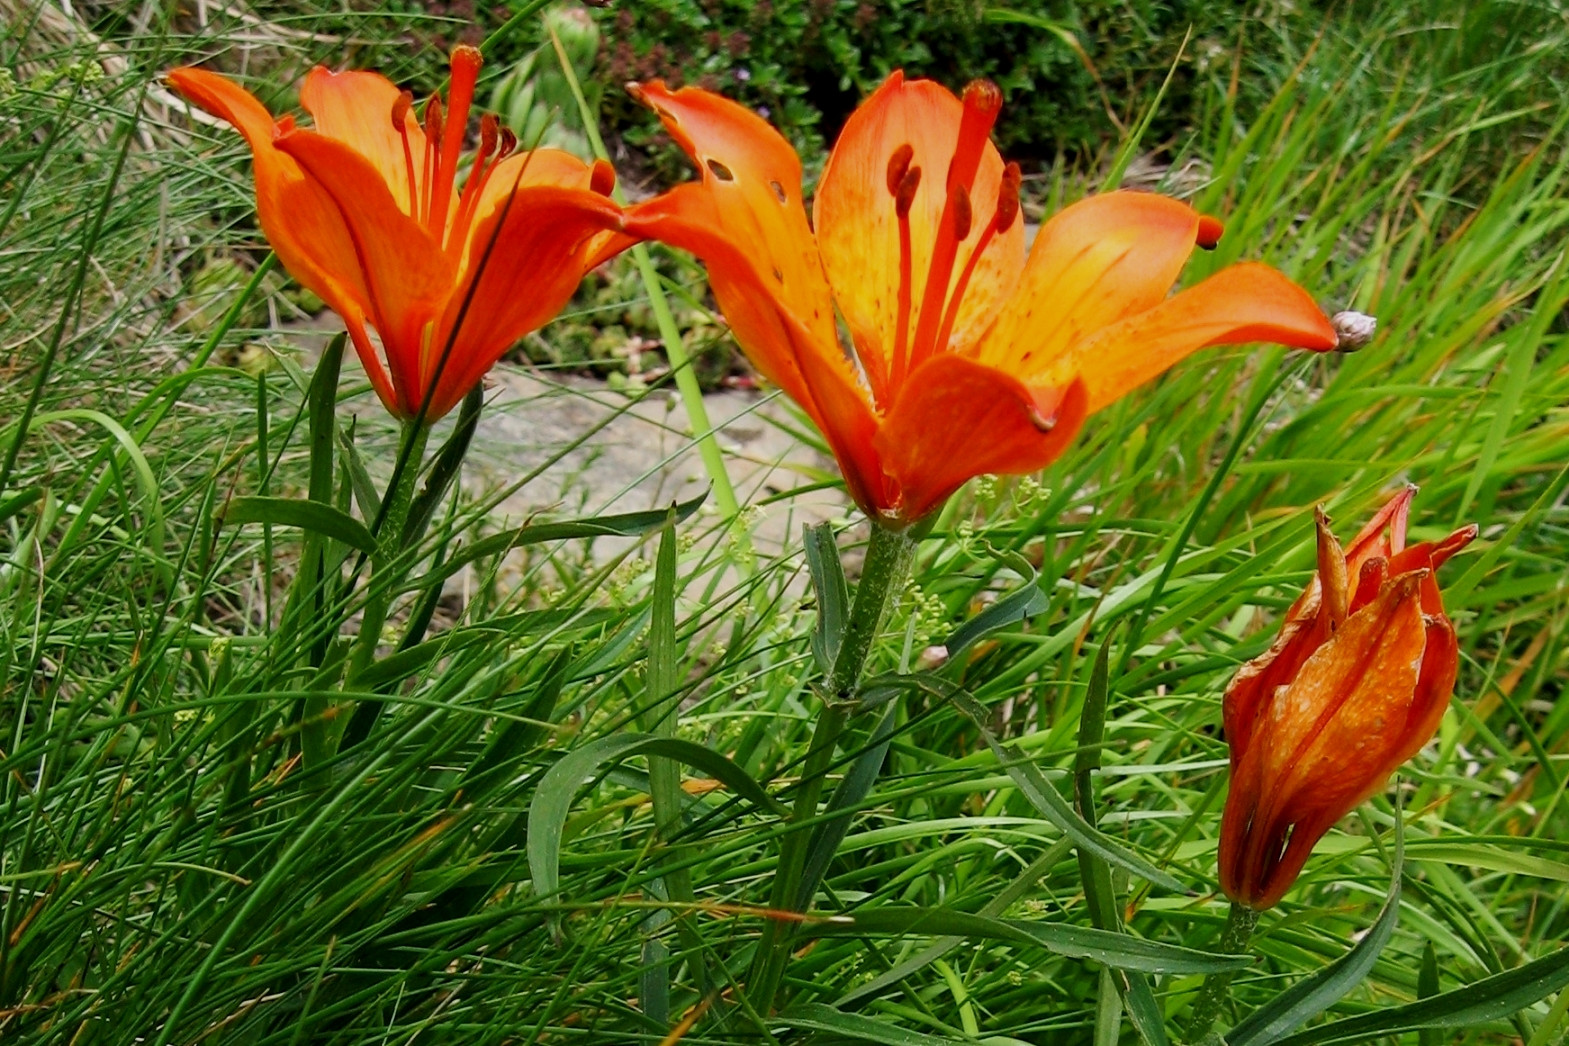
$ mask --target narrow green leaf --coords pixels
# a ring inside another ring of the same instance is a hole
[[[1419,999],[1431,998],[1440,992],[1440,979],[1436,947],[1431,939],[1424,946],[1418,976],[1417,986]],[[1442,1034],[1438,1029],[1426,1028],[1418,1031],[1418,1046],[1441,1046]]]
[[[528,814],[527,853],[535,894],[548,897],[558,890],[560,849],[567,816],[579,789],[606,764],[612,765],[638,755],[665,756],[709,774],[758,807],[781,814],[785,811],[755,780],[725,755],[691,741],[638,734],[625,734],[601,738],[566,755],[543,775]]]
[[[856,758],[830,798],[824,815],[831,817],[815,827],[809,840],[795,910],[805,911],[851,826],[850,812],[869,796],[885,759],[898,723],[898,706],[888,709],[873,732],[865,750]]]
[[[1010,626],[1044,610],[1049,604],[1048,597],[1041,589],[1032,573],[1019,587],[968,619],[951,633],[943,644],[952,658],[989,634]]]
[[[909,676],[910,684],[929,691],[949,701],[972,721],[1016,786],[1046,819],[1062,830],[1081,848],[1159,887],[1181,893],[1189,893],[1181,883],[1146,860],[1127,850],[1085,821],[1055,790],[1032,761],[1012,747],[1001,744],[986,726],[987,712],[974,698],[957,686],[930,676]]]
[[[421,589],[446,579],[477,559],[500,554],[515,548],[548,541],[603,536],[638,536],[654,531],[663,525],[672,510],[678,523],[693,514],[706,498],[706,493],[670,508],[596,517],[578,520],[526,525],[485,538],[459,550],[442,564],[408,583],[406,589]]]
[[[1319,1043],[1365,1043],[1374,1039],[1423,1028],[1464,1028],[1506,1018],[1569,986],[1569,947],[1559,947],[1554,953],[1514,969],[1482,979],[1470,985],[1409,1004],[1322,1025],[1278,1041],[1281,1046],[1307,1046]]]
[[[913,934],[1003,940],[1034,944],[1054,953],[1094,961],[1122,969],[1156,973],[1197,974],[1239,969],[1251,964],[1250,956],[1213,953],[1137,938],[1130,935],[1074,925],[992,917],[944,909],[887,907],[863,910],[829,922],[809,924],[803,932],[812,936],[861,936]]]
[[[828,522],[804,528],[804,549],[817,602],[818,613],[811,640],[814,657],[820,671],[824,673],[830,672],[841,645],[850,606],[850,597],[832,526]]]
[[[880,1046],[953,1046],[974,1040],[936,1036],[906,1029],[862,1015],[843,1013],[826,1004],[808,1003],[793,1007],[773,1020],[784,1027],[827,1033],[854,1041],[874,1043]]]
[[[35,487],[29,487],[15,494],[0,500],[0,523],[24,510],[43,496],[43,488]]]
[[[1076,755],[1073,782],[1076,808],[1086,824],[1093,829],[1097,826],[1094,790],[1094,772],[1099,769],[1109,687],[1109,654],[1111,642],[1109,636],[1101,645],[1094,661],[1080,717],[1079,747]],[[1093,925],[1105,930],[1115,930],[1120,926],[1115,893],[1108,864],[1087,848],[1079,848],[1078,853],[1083,888]]]
[[[1390,890],[1381,911],[1370,930],[1345,954],[1311,976],[1300,981],[1254,1012],[1226,1035],[1227,1046],[1268,1046],[1325,1011],[1365,979],[1397,926],[1404,855],[1403,819],[1397,810]]]
[[[459,472],[477,427],[484,400],[483,384],[478,384],[464,398],[455,427],[437,453],[429,470],[425,485],[413,501],[399,546],[407,549],[422,537],[444,496]]]
[[[365,525],[334,506],[313,501],[276,497],[251,496],[234,498],[224,512],[220,522],[224,525],[259,523],[298,527],[309,532],[340,541],[353,548],[368,553],[375,552],[375,540]]]

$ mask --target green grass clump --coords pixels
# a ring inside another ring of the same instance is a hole
[[[296,529],[233,521],[236,498],[303,496],[311,483],[310,308],[266,258],[238,136],[194,121],[155,80],[169,65],[213,55],[231,71],[259,70],[281,108],[299,69],[346,56],[429,90],[439,67],[399,34],[457,30],[417,18],[208,5],[208,23],[138,5],[9,4],[0,49],[0,664],[0,1040],[33,1043],[659,1042],[701,1006],[682,1042],[1155,1042],[1183,1027],[1203,975],[1183,969],[1145,974],[1146,996],[1052,935],[1099,922],[1074,845],[1020,785],[1022,763],[1068,797],[1072,778],[1105,835],[1191,892],[1159,888],[1113,864],[1107,877],[1125,945],[1215,950],[1225,918],[1214,865],[1225,765],[1218,697],[1240,661],[1260,653],[1312,567],[1311,505],[1324,501],[1346,533],[1398,482],[1418,482],[1414,538],[1477,520],[1483,537],[1443,572],[1447,606],[1461,636],[1462,676],[1437,740],[1381,795],[1331,832],[1284,903],[1264,916],[1231,997],[1238,1020],[1329,965],[1374,925],[1391,885],[1397,816],[1404,824],[1398,921],[1365,976],[1290,1042],[1560,1043],[1569,999],[1556,966],[1512,995],[1493,977],[1561,959],[1569,932],[1569,703],[1562,700],[1569,656],[1569,373],[1566,169],[1558,73],[1569,31],[1532,4],[1453,4],[1415,25],[1407,12],[1337,10],[1315,43],[1292,37],[1210,80],[1196,81],[1167,184],[1228,221],[1220,249],[1195,261],[1188,282],[1241,257],[1270,261],[1336,308],[1376,314],[1379,337],[1355,356],[1311,357],[1245,348],[1211,351],[1092,419],[1078,445],[1041,477],[975,483],[939,516],[870,664],[903,673],[952,655],[935,678],[855,719],[830,769],[831,790],[870,764],[882,774],[816,820],[844,831],[810,907],[865,921],[806,925],[776,1015],[749,1010],[745,983],[783,841],[819,704],[811,634],[822,612],[799,541],[774,551],[705,514],[648,535],[488,546],[506,490],[472,487],[443,502],[416,553],[415,576],[479,550],[428,602],[366,581],[347,546],[325,546],[340,600],[310,614],[290,592],[306,558]],[[426,614],[420,640],[384,654],[347,689],[329,675],[333,637],[384,596],[394,639]],[[339,437],[383,483],[397,447],[368,388],[348,376],[331,400]],[[1033,584],[1032,611],[961,651],[955,630]],[[315,759],[308,740],[365,707],[356,744]],[[754,511],[786,516],[817,479],[791,474]],[[513,483],[547,519],[560,493],[529,471]],[[339,469],[331,502],[364,517],[350,468]],[[1051,207],[1078,189],[1064,164],[1039,184]],[[628,499],[588,508],[601,516],[659,507]],[[853,523],[836,534],[842,549],[865,540]]]

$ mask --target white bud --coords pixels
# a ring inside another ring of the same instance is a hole
[[[1330,321],[1337,335],[1337,351],[1348,352],[1355,351],[1367,345],[1372,339],[1377,329],[1377,318],[1370,315],[1354,311],[1342,311],[1333,315]]]

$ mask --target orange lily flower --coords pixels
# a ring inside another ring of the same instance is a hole
[[[1437,730],[1458,673],[1458,645],[1454,629],[1443,608],[1435,570],[1477,536],[1475,524],[1459,529],[1442,540],[1405,547],[1407,520],[1414,487],[1395,495],[1343,551],[1321,510],[1316,512],[1318,568],[1312,582],[1287,613],[1280,635],[1265,654],[1243,666],[1225,693],[1223,714],[1233,776],[1223,815],[1219,854],[1221,886],[1230,899],[1259,911],[1275,905],[1294,882],[1316,842],[1342,817],[1385,786],[1391,774],[1424,746]]]
[[[631,241],[619,233],[622,213],[607,197],[615,177],[607,163],[588,164],[558,149],[515,153],[516,138],[487,114],[481,120],[480,144],[461,192],[457,187],[459,165],[481,58],[477,49],[460,46],[452,52],[449,106],[432,96],[420,124],[410,95],[376,72],[311,69],[301,89],[301,104],[314,120],[313,129],[297,128],[291,116],[275,120],[252,94],[228,79],[195,67],[169,71],[169,83],[189,101],[236,126],[252,149],[259,223],[287,271],[341,315],[373,386],[388,410],[398,417],[434,420],[451,410],[515,341],[549,320],[564,306],[587,271]],[[379,335],[380,352],[366,330]]]
[[[1232,266],[1168,300],[1167,296],[1196,243],[1213,246],[1221,226],[1178,201],[1148,193],[1116,192],[1085,199],[1043,224],[1026,261],[1017,164],[1005,164],[988,138],[1002,101],[997,87],[983,80],[968,85],[961,100],[936,83],[894,73],[848,120],[821,177],[810,225],[803,205],[800,160],[778,132],[742,106],[698,88],[671,91],[660,81],[633,88],[697,164],[701,179],[627,211],[627,230],[691,251],[707,263],[711,288],[740,345],[763,375],[797,401],[825,434],[859,506],[886,525],[905,526],[931,513],[966,480],[981,473],[1024,473],[1042,468],[1062,453],[1085,418],[1203,346],[1265,340],[1314,349],[1333,348],[1335,331],[1303,289],[1259,263]],[[853,354],[839,346],[838,315],[853,339]]]

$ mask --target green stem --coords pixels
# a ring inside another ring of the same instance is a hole
[[[840,738],[854,708],[853,701],[871,645],[907,579],[917,541],[908,530],[894,530],[874,525],[855,600],[824,688],[824,705],[816,724],[790,818],[792,827],[784,839],[769,906],[777,912],[804,912],[811,901],[798,895],[811,835],[804,826],[816,816],[824,783]],[[766,923],[749,975],[750,1001],[760,1014],[772,1012],[797,927],[792,920],[777,918]]]
[[[1210,973],[1206,978],[1194,1006],[1188,1029],[1188,1042],[1197,1044],[1205,1041],[1229,998],[1229,988],[1236,971]],[[1231,954],[1245,954],[1250,938],[1259,918],[1260,912],[1232,901],[1227,923],[1218,946],[1220,952]]]

